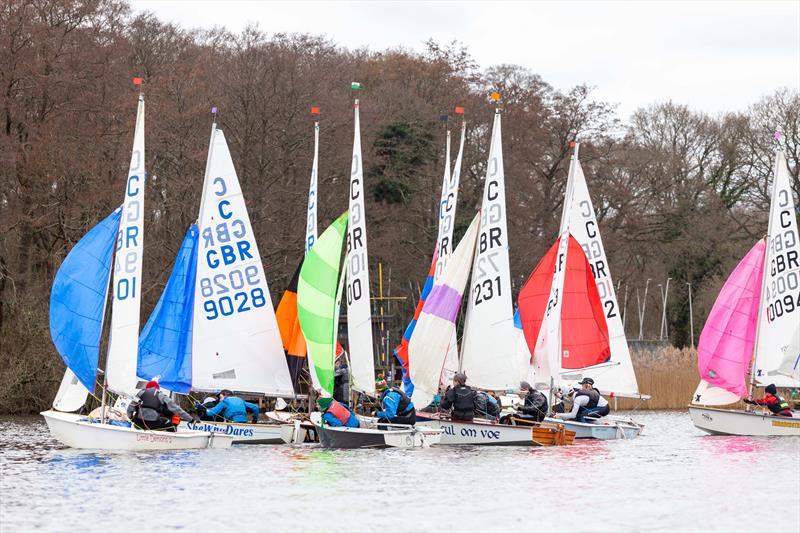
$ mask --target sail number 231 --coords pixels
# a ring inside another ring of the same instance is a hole
[[[482,282],[476,284],[474,287],[475,298],[474,303],[477,305],[488,300],[492,299],[495,295],[500,296],[501,294],[501,289],[500,276],[496,276],[495,278],[483,280]]]

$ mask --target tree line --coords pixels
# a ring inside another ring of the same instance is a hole
[[[515,292],[557,236],[572,139],[581,141],[581,157],[620,299],[628,287],[628,336],[638,336],[635,295],[651,279],[646,320],[645,337],[657,336],[661,320],[657,284],[673,278],[667,314],[670,341],[677,346],[690,345],[687,284],[692,285],[696,337],[726,275],[765,230],[777,127],[782,131],[795,193],[800,195],[800,92],[780,87],[747,108],[712,116],[672,102],[657,103],[620,118],[613,103],[596,100],[587,84],[558,90],[531,70],[511,64],[480,69],[462,44],[428,42],[422,51],[346,49],[315,35],[266,34],[254,26],[239,32],[190,30],[132,10],[121,0],[7,0],[0,8],[0,366],[0,412],[40,409],[50,402],[64,369],[49,339],[48,306],[51,282],[64,256],[85,232],[121,203],[131,148],[137,95],[130,78],[141,76],[146,97],[146,195],[143,322],[161,293],[187,226],[196,220],[211,122],[210,107],[218,107],[259,244],[275,304],[302,254],[313,141],[312,105],[320,108],[319,227],[323,228],[346,208],[352,143],[352,81],[361,82],[360,102],[370,258],[373,271],[380,260],[392,294],[411,298],[396,307],[396,340],[413,309],[415,285],[425,278],[436,235],[437,209],[444,165],[445,114],[449,114],[455,152],[461,127],[453,106],[466,108],[467,132],[457,216],[462,232],[480,205],[494,105],[487,95],[500,91],[511,265]]]

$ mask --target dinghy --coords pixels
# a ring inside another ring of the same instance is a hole
[[[764,436],[800,436],[800,416],[787,417],[744,410],[722,408],[750,395],[754,387],[772,385],[784,388],[800,388],[800,288],[800,240],[788,169],[783,152],[777,149],[767,237],[758,241],[732,272],[719,294],[702,331],[698,345],[698,365],[701,381],[689,407],[689,414],[694,425],[710,434]]]
[[[106,412],[106,388],[123,396],[133,394],[139,381],[135,372],[142,282],[143,227],[145,175],[144,166],[144,95],[140,93],[139,97],[132,155],[127,182],[124,204],[87,233],[68,254],[56,275],[51,293],[50,326],[53,343],[68,367],[54,402],[54,409],[42,413],[52,436],[67,446],[78,448],[126,450],[153,450],[228,447],[232,443],[229,437],[214,438],[209,432],[179,431],[175,432],[138,430],[125,421],[108,421],[105,414],[98,419],[63,411],[77,411],[83,407],[90,391],[94,389],[98,370],[99,348],[109,287],[113,272],[110,338],[103,387],[101,414]]]
[[[593,377],[602,394],[648,399],[639,392],[606,256],[583,172],[578,157],[579,145],[576,143],[569,170],[559,238],[535,268],[519,295],[519,307],[523,330],[531,355],[531,371],[536,388],[554,390],[559,387],[574,387],[585,377]],[[562,423],[579,438],[612,439],[637,437],[644,426],[629,419],[605,417],[588,423],[547,417],[546,422]]]
[[[514,327],[505,210],[504,180],[501,135],[501,116],[498,110],[495,114],[481,211],[473,220],[455,251],[451,255],[425,301],[409,343],[409,368],[411,380],[414,384],[412,399],[419,409],[429,405],[440,389],[441,375],[455,338],[457,316],[471,271],[471,279],[459,368],[467,373],[469,385],[488,390],[504,390],[516,387],[524,376],[526,362],[517,349],[517,335]],[[418,425],[440,429],[444,432],[441,444],[524,445],[537,445],[530,427],[503,426],[489,421],[453,421],[434,413],[417,411]],[[564,429],[548,426],[535,431],[544,434],[554,434]],[[562,443],[569,439],[550,439]]]
[[[193,392],[214,393],[222,389],[244,393],[293,398],[294,392],[260,255],[241,188],[224,133],[213,121],[198,222],[189,228],[167,284],[141,335],[137,372],[142,378],[158,380],[163,389],[182,394]],[[233,443],[284,443],[282,435],[286,430],[277,424],[202,421],[180,424],[182,428],[203,430],[233,437]]]
[[[377,424],[370,422],[359,416],[362,426],[358,428],[340,427],[334,427],[324,424],[319,412],[311,414],[312,421],[316,426],[319,433],[322,446],[326,448],[388,448],[392,447],[403,448],[426,448],[438,443],[442,437],[442,431],[436,429],[404,425],[381,424],[379,429]]]

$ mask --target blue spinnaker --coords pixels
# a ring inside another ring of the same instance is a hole
[[[192,225],[188,231],[177,256],[171,275],[158,302],[140,335],[137,368],[137,376],[146,379],[157,379],[162,388],[179,393],[189,393],[192,381],[192,326],[197,260],[197,246],[199,231],[196,225]]]
[[[65,363],[89,391],[94,390],[97,371],[100,340],[113,260],[114,246],[120,221],[121,209],[117,209],[105,219],[90,230],[72,249],[62,263],[54,279],[50,301],[50,329],[52,341]]]

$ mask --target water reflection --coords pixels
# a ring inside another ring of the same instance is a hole
[[[583,441],[571,447],[444,447],[421,450],[326,450],[314,445],[278,446],[237,446],[229,450],[193,450],[168,452],[102,453],[65,449],[52,440],[41,420],[0,420],[0,523],[3,531],[31,530],[128,530],[143,519],[138,506],[120,505],[135,487],[158,486],[160,498],[179,512],[166,514],[148,527],[162,529],[263,531],[270,530],[312,531],[338,529],[371,530],[385,526],[392,530],[529,530],[633,531],[642,529],[679,530],[760,530],[766,522],[761,514],[744,511],[755,508],[769,509],[769,527],[773,530],[800,530],[800,514],[796,494],[800,469],[800,439],[701,436],[684,413],[636,413],[646,425],[645,436],[629,441]],[[210,512],[201,502],[216,493],[235,496],[238,508],[257,512]],[[588,512],[563,512],[559,501],[581,491],[592,496]],[[533,514],[532,495],[544,493],[552,499],[552,511]],[[775,489],[768,494],[741,488],[765,483]],[[400,509],[405,518],[394,520],[391,509]],[[339,520],[343,508],[349,510],[346,524]]]

